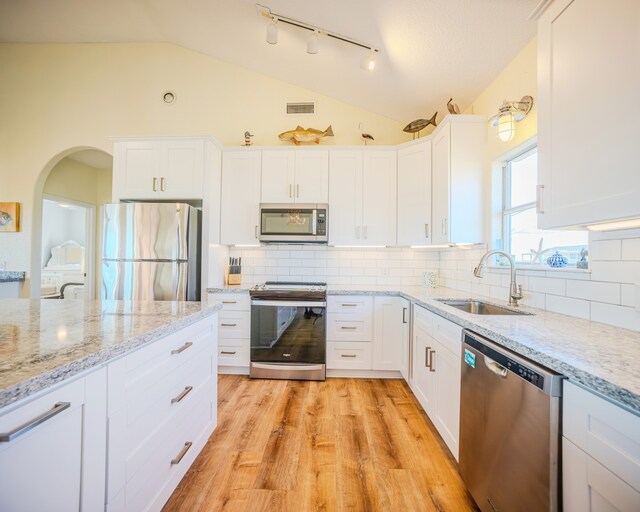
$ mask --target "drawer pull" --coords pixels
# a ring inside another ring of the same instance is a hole
[[[238,302],[236,301],[222,301],[222,304],[235,304]]]
[[[184,388],[184,389],[181,393],[171,400],[171,404],[178,403],[187,395],[193,390],[193,386],[188,386]]]
[[[178,349],[175,349],[171,351],[171,354],[174,355],[182,353],[184,351],[193,345],[193,343],[191,342],[186,342],[183,346]]]
[[[344,304],[344,303],[340,305],[343,307],[357,307],[358,304],[352,303],[348,303]]]
[[[237,325],[236,323],[230,324],[225,323],[221,323],[220,326],[223,327],[236,327]]]
[[[171,461],[171,465],[176,465],[180,463],[182,459],[186,454],[191,447],[193,443],[191,442],[186,442],[183,447],[180,451],[178,455],[172,460]]]
[[[11,431],[6,433],[0,433],[0,442],[9,442],[22,435],[57,415],[71,406],[70,402],[57,402],[53,408]]]
[[[354,354],[341,354],[341,357],[344,358],[355,358],[358,357]]]
[[[235,355],[236,353],[236,351],[221,351],[221,354],[224,355]]]
[[[346,330],[355,330],[358,328],[354,326],[341,326],[341,329]]]

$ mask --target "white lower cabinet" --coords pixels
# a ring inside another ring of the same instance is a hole
[[[219,319],[218,336],[218,364],[222,373],[249,373],[250,359],[251,303],[249,293],[211,293],[208,298],[209,302],[221,302],[222,308],[218,314]]]
[[[107,409],[109,424],[108,449],[107,510],[112,511],[153,511],[160,510],[203,447],[217,423],[217,315],[213,315],[132,353],[108,365],[108,398]]]
[[[376,296],[374,300],[374,330],[372,346],[373,351],[372,366],[373,370],[389,370],[402,371],[403,363],[408,360],[405,356],[409,349],[409,343],[407,326],[409,321],[409,301],[400,297],[386,296]]]
[[[640,417],[570,382],[566,382],[563,391],[563,436],[562,440],[563,508],[565,512],[637,512],[640,508]]]
[[[461,363],[462,331],[461,327],[419,306],[415,306],[413,322],[413,375],[412,388],[418,400],[456,459],[458,459]]]
[[[102,369],[60,387],[34,400],[4,413],[0,411],[0,488],[0,509],[4,512],[21,512],[44,511],[57,512],[102,510],[104,506],[106,423],[106,370]]]

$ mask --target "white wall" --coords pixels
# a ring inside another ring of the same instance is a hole
[[[43,206],[43,215],[42,256],[42,267],[45,267],[51,255],[52,248],[69,240],[72,240],[85,247],[86,240],[85,217],[86,212],[84,208],[77,207],[73,208],[61,208],[58,203],[54,201],[45,200]]]

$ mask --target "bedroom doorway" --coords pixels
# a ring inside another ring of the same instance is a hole
[[[45,194],[43,197],[42,218],[41,298],[54,299],[75,298],[73,299],[94,298],[95,257],[94,253],[95,241],[95,227],[96,205]]]

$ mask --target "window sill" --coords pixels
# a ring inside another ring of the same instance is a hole
[[[574,267],[554,268],[546,266],[538,265],[533,266],[529,265],[524,265],[516,263],[516,269],[519,271],[544,272],[549,272],[562,274],[565,273],[570,273],[591,274],[591,268],[583,269],[578,269]],[[510,272],[510,267],[502,265],[487,265],[487,269],[494,270],[503,270],[506,272]]]

